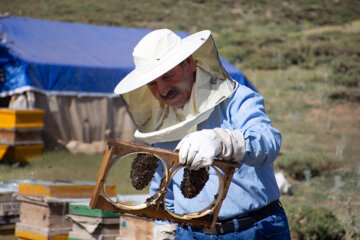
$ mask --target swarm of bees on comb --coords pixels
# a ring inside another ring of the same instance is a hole
[[[147,154],[139,153],[133,161],[132,163],[130,175],[132,185],[135,189],[140,190],[144,189],[150,182],[153,177],[158,166],[159,166],[157,157],[153,155]],[[196,197],[204,187],[209,178],[209,172],[207,168],[202,168],[198,170],[191,170],[187,167],[184,167],[184,171],[183,178],[180,188],[182,193],[185,197],[190,199]]]

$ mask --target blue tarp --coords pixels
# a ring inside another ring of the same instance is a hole
[[[4,73],[4,78],[0,83],[0,96],[5,96],[29,90],[39,91],[47,94],[104,95],[113,94],[113,90],[120,80],[135,68],[132,56],[132,50],[140,39],[152,30],[148,29],[126,28],[61,22],[19,17],[0,18],[0,66]],[[231,76],[242,84],[254,88],[241,72],[222,58],[224,66]],[[184,32],[176,32],[179,36],[184,37],[190,34]]]

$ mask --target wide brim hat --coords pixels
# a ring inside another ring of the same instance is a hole
[[[195,52],[198,49],[202,46],[211,35],[211,31],[207,30],[201,31],[188,36],[182,39],[173,32],[167,29],[161,29],[153,31],[140,40],[134,49],[133,54],[135,65],[135,69],[119,82],[114,91],[117,94],[121,94],[129,92],[143,86],[164,74],[173,68]]]

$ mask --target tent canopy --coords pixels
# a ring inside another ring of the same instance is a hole
[[[152,30],[148,29],[127,28],[104,26],[97,26],[85,24],[60,22],[20,17],[6,17],[0,19],[0,68],[3,72],[3,78],[0,82],[0,97],[8,96],[13,94],[31,90],[48,94],[96,96],[104,96],[113,95],[113,90],[119,81],[135,68],[132,56],[132,50],[140,39]],[[221,59],[225,68],[233,78],[242,84],[255,89],[241,72],[225,60]],[[187,32],[175,32],[181,37],[189,36]]]

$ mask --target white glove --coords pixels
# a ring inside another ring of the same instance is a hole
[[[183,165],[188,165],[193,170],[197,170],[203,167],[210,166],[213,162],[215,158],[218,158],[226,160],[241,161],[245,154],[245,141],[242,133],[238,130],[233,130],[217,128],[213,129],[207,129],[191,133],[185,136],[179,143],[176,148],[179,152],[179,163]]]
[[[160,240],[174,240],[176,236],[176,232],[177,226],[176,224],[168,224],[166,225],[158,225],[154,227],[154,234],[153,239]]]

